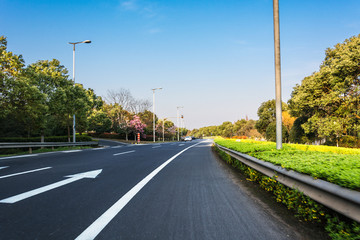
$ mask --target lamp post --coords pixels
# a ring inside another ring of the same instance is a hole
[[[150,90],[154,91],[153,92],[153,142],[155,142],[155,92],[156,90],[160,90],[163,88],[155,88]]]
[[[177,139],[179,142],[179,109],[184,107],[182,106],[178,106],[177,109],[177,124],[178,128]]]
[[[68,43],[73,45],[73,75],[74,87],[75,85],[75,45],[78,44],[82,43],[86,43],[88,44],[92,42],[89,40],[84,40],[86,41],[78,42],[70,42]],[[75,112],[73,115],[73,141],[75,144],[76,140],[76,127]]]
[[[281,149],[282,147],[282,114],[281,87],[281,66],[280,43],[280,38],[279,15],[279,0],[273,0],[273,6],[274,28],[274,44],[275,66],[275,81],[276,97],[275,95],[276,103],[276,149]]]

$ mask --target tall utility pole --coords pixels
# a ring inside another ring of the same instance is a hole
[[[280,38],[279,15],[279,0],[273,0],[273,5],[274,27],[274,44],[275,66],[275,82],[276,94],[275,98],[276,104],[276,148],[281,150],[282,146],[282,114],[281,87],[281,68],[280,45]]]
[[[153,92],[153,142],[155,142],[155,92],[156,90],[160,90],[163,88],[155,88],[150,90],[154,91]]]
[[[74,87],[75,85],[75,46],[76,44],[87,43],[87,44],[92,42],[89,40],[84,40],[86,41],[78,42],[70,42],[68,43],[73,45],[73,75]],[[76,127],[75,112],[73,115],[73,141],[75,144],[76,140]]]

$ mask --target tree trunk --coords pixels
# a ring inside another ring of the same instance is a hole
[[[69,125],[67,126],[68,132],[68,142],[70,142],[70,126]]]
[[[42,128],[41,133],[41,143],[44,143],[44,131]],[[44,147],[41,147],[42,150]]]

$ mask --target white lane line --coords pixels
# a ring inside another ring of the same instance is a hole
[[[5,159],[21,158],[26,157],[31,157],[38,156],[38,154],[33,154],[29,155],[21,155],[8,157],[4,157],[0,158],[0,160]]]
[[[62,153],[71,153],[76,152],[80,152],[83,150],[69,150],[67,151],[62,151]]]
[[[98,169],[100,170],[96,170],[77,174],[68,176],[65,176],[69,178],[43,187],[39,188],[11,197],[1,200],[0,203],[9,203],[11,204],[34,196],[48,191],[62,186],[79,180],[85,178],[96,178],[97,175],[101,173],[102,169]]]
[[[123,146],[112,146],[114,147],[110,147],[113,148],[119,148]]]
[[[35,172],[44,170],[52,168],[53,167],[46,167],[44,168],[36,169],[23,172],[16,173],[8,175],[2,176],[0,176],[0,180],[1,179],[14,176],[25,174]]]
[[[153,146],[155,147],[151,147],[154,148],[160,148],[162,146]]]
[[[184,146],[186,144],[179,144],[179,146]]]
[[[84,231],[74,240],[87,240],[94,239],[107,225],[111,221],[127,204],[141,189],[155,176],[167,165],[174,160],[174,159],[187,150],[199,144],[199,143],[191,146],[181,151],[169,159],[157,168],[136,185],[122,197],[112,206],[96,220]]]
[[[9,166],[2,166],[4,167],[0,167],[0,170],[8,167]]]
[[[103,150],[106,148],[93,148],[92,151]]]
[[[135,150],[133,150],[131,151],[123,152],[115,154],[112,155],[115,156],[129,153],[135,152]]]

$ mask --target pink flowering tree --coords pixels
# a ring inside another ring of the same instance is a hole
[[[128,124],[129,130],[130,128],[133,133],[134,133],[136,139],[136,134],[138,133],[142,134],[144,133],[144,129],[146,126],[146,124],[143,124],[141,121],[140,117],[136,115],[135,114],[133,118]]]

